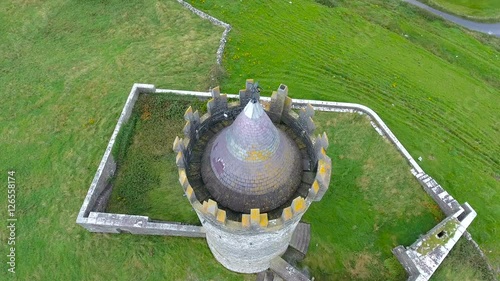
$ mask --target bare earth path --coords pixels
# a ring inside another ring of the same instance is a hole
[[[450,21],[469,29],[496,36],[500,38],[500,23],[481,23],[468,20],[446,13],[433,8],[418,1],[414,0],[402,0],[404,1],[421,8],[426,10],[432,13],[442,17]]]

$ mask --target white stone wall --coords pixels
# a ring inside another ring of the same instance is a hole
[[[209,219],[205,218],[203,214],[198,215],[205,229],[207,242],[215,258],[225,267],[233,271],[243,273],[257,273],[266,270],[270,267],[271,260],[283,254],[287,249],[293,233],[301,218],[301,216],[294,217],[293,219],[280,227],[261,230],[257,230],[249,228],[248,230],[238,229],[232,229],[231,226],[223,226]]]

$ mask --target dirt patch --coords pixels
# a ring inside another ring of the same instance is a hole
[[[377,259],[371,254],[364,252],[363,253],[359,253],[354,256],[350,258],[346,264],[344,264],[347,270],[353,279],[366,279],[364,280],[370,279],[373,268],[377,266]]]
[[[376,161],[372,158],[368,158],[363,166],[364,173],[365,172],[370,172],[374,170],[376,166]]]
[[[371,181],[369,177],[365,175],[359,177],[357,181],[357,185],[363,190],[367,190],[370,186]]]

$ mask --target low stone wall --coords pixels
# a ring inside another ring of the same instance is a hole
[[[227,37],[231,29],[230,25],[214,17],[207,14],[206,13],[195,8],[191,5],[185,1],[179,0],[177,0],[179,3],[200,17],[208,20],[215,25],[224,27],[225,29],[221,37],[220,41],[219,46],[216,53],[216,61],[218,65],[221,65],[226,42],[227,42]]]
[[[96,173],[89,189],[86,197],[82,205],[77,219],[77,223],[81,224],[84,220],[95,207],[96,202],[108,184],[109,179],[113,176],[116,169],[116,164],[111,153],[117,136],[123,124],[129,119],[139,93],[154,93],[156,89],[154,85],[142,84],[134,84],[128,96],[127,100],[120,116],[114,130]]]
[[[410,247],[399,246],[393,249],[393,253],[398,259],[409,274],[409,280],[428,280],[436,270],[460,238],[465,232],[467,227],[470,225],[477,214],[466,202],[463,207],[457,214],[453,214],[447,217],[427,233],[418,239]]]
[[[134,84],[128,98],[100,164],[77,218],[77,223],[92,232],[123,233],[162,235],[175,235],[193,237],[205,237],[205,231],[204,227],[184,225],[173,222],[151,222],[148,217],[140,216],[101,213],[101,207],[96,206],[106,204],[108,198],[101,198],[109,195],[108,181],[114,173],[116,168],[111,152],[116,137],[123,123],[127,121],[130,116],[133,107],[139,93],[170,93],[180,95],[189,95],[206,98],[212,98],[214,93],[164,89],[156,89],[154,85]],[[449,220],[456,220],[459,224],[458,232],[448,233],[454,237],[458,237],[463,234],[476,245],[470,234],[465,231],[476,215],[473,209],[465,202],[462,206],[434,180],[424,172],[379,116],[372,110],[365,106],[357,104],[295,99],[291,99],[284,104],[293,108],[299,108],[303,110],[300,116],[294,118],[302,118],[302,130],[307,131],[313,129],[307,120],[310,116],[305,106],[310,103],[314,109],[322,111],[345,112],[354,112],[367,115],[371,120],[371,124],[378,133],[388,139],[410,164],[412,173],[421,184],[425,191],[436,201],[447,217],[442,223]],[[423,241],[421,237],[411,247],[398,246],[393,251],[410,275],[410,280],[426,280],[431,276],[428,274],[422,274],[417,263],[421,263],[422,257],[409,252],[415,244]],[[434,271],[444,258],[442,249],[439,255],[442,259],[434,259]],[[436,235],[435,231],[441,223],[428,233],[425,237]],[[271,102],[272,98],[268,97],[261,97],[260,101]],[[223,98],[241,98],[241,95],[228,95]],[[273,108],[272,116],[282,108],[278,106]],[[316,139],[320,143],[324,141],[320,134]],[[449,250],[455,244],[444,247]],[[200,210],[211,211],[201,206]],[[275,96],[274,99],[279,100],[283,98]],[[213,219],[221,219],[215,215]],[[484,256],[478,246],[478,250]],[[204,218],[208,217],[204,214]]]
[[[414,174],[414,175],[428,195],[432,197],[446,216],[458,216],[461,212],[463,210],[459,203],[446,191],[431,177],[425,173],[419,174]]]
[[[196,237],[205,237],[205,231],[201,226],[185,225],[178,223],[155,222],[150,220],[148,216],[142,216],[118,214],[91,212],[86,220],[85,227],[91,232],[114,233],[125,233],[147,235],[160,235],[173,236]]]
[[[121,128],[129,119],[136,101],[140,93],[155,93],[156,89],[154,85],[144,84],[134,84],[130,92],[101,161],[75,222],[91,232],[114,233],[123,233],[161,235],[188,236],[189,237],[205,237],[204,229],[199,226],[184,225],[173,222],[152,222],[148,217],[131,215],[102,213],[106,206],[111,192],[109,182],[116,170],[116,164],[112,154],[112,150],[119,132]]]

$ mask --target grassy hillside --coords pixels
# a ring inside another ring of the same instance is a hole
[[[423,2],[444,11],[446,11],[456,15],[474,20],[480,21],[491,22],[500,22],[500,2],[495,0],[423,0]]]
[[[191,246],[201,251],[186,251],[186,240],[178,238],[91,234],[75,224],[75,219],[131,86],[135,82],[151,83],[161,87],[195,90],[208,89],[208,75],[215,61],[215,53],[222,30],[196,17],[174,1],[3,1],[0,10],[0,171],[17,170],[17,280],[80,280],[85,273],[87,280],[197,280],[192,271],[197,270],[207,280],[241,280],[241,275],[231,275],[213,260],[204,240],[190,240]],[[233,25],[224,63],[228,75],[222,86],[225,92],[237,92],[245,78],[255,78],[265,87],[266,95],[280,83],[288,83],[293,97],[312,98],[359,102],[375,108],[415,157],[423,156],[422,166],[460,201],[469,201],[480,214],[470,230],[497,268],[500,264],[499,219],[499,106],[500,41],[482,36],[472,35],[396,1],[353,1],[329,9],[312,1],[298,1],[218,2],[195,3]],[[0,231],[2,262],[5,267],[6,231]],[[0,280],[8,279],[8,273],[2,267]],[[0,199],[0,209],[6,210],[7,199]],[[1,211],[0,218],[5,219],[6,212]]]
[[[222,29],[200,19],[174,1],[2,1],[0,8],[0,166],[2,187],[7,180],[6,172],[9,168],[17,171],[17,253],[16,280],[194,280],[192,270],[210,280],[219,280],[220,275],[231,276],[213,260],[204,239],[191,239],[192,247],[200,247],[201,251],[186,251],[186,240],[177,238],[119,235],[102,235],[89,233],[74,222],[133,82],[153,83],[165,87],[202,90],[207,88],[205,82],[215,61],[215,54]],[[5,227],[0,230],[0,280],[10,280],[6,263],[7,247]],[[0,190],[0,217],[5,224],[7,204],[7,189]]]
[[[500,268],[500,245],[497,238],[500,231],[500,130],[499,126],[500,98],[500,39],[481,36],[472,37],[464,30],[396,0],[338,1],[338,7],[328,8],[313,1],[292,1],[227,2],[222,5],[217,1],[194,1],[198,7],[233,25],[224,61],[227,75],[222,86],[224,91],[235,92],[241,87],[241,78],[252,77],[259,81],[268,95],[281,82],[288,84],[292,97],[354,102],[366,105],[377,111],[415,158],[422,157],[421,166],[460,202],[468,201],[477,211],[479,215],[470,228],[472,234],[482,247],[496,268]]]

